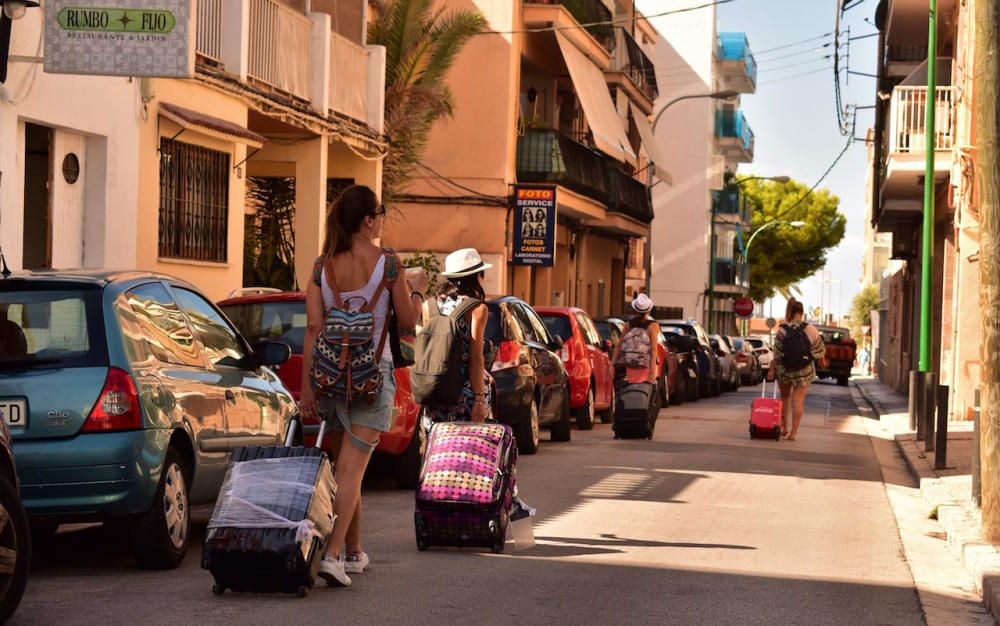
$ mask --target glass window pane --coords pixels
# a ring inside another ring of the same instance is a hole
[[[190,319],[195,330],[198,334],[211,363],[215,365],[238,367],[245,356],[243,348],[235,332],[213,306],[200,295],[187,289],[175,288],[178,299]]]
[[[203,362],[198,355],[193,335],[177,305],[161,283],[151,283],[131,289],[126,297],[130,307],[136,316],[148,349],[157,360],[167,363],[200,366]]]

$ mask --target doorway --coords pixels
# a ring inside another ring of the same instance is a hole
[[[51,175],[52,170],[51,163],[52,129],[39,125],[25,123],[25,144],[24,161],[25,165],[24,186],[23,245],[22,267],[26,269],[39,269],[52,267],[52,262]]]

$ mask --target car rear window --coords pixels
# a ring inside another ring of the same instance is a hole
[[[747,340],[754,348],[760,348],[764,347],[764,342],[761,340],[752,338]]]
[[[551,335],[560,337],[565,342],[569,342],[572,338],[572,327],[569,318],[563,315],[557,314],[540,314],[548,330]]]
[[[237,327],[240,332],[252,346],[265,341],[280,341],[286,343],[294,354],[301,354],[303,350],[307,314],[304,301],[284,301],[259,303],[229,304],[220,307],[226,315]]]
[[[606,321],[595,321],[594,324],[596,328],[602,339],[602,340],[606,341],[613,340],[611,332],[610,323]]]
[[[497,347],[506,340],[503,331],[500,318],[502,314],[499,304],[495,303],[488,303],[488,316],[484,339]]]
[[[733,339],[733,345],[735,350],[738,351],[743,351],[744,341],[741,339]]]
[[[97,287],[64,286],[46,284],[27,288],[0,288],[0,369],[7,367],[54,368],[70,368],[107,366],[108,362],[101,307],[101,289]]]
[[[687,336],[696,337],[697,333],[693,326],[682,324],[665,324],[667,327],[676,329]]]

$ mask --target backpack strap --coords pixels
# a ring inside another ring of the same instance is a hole
[[[473,310],[484,303],[480,300],[473,298],[467,298],[453,310],[450,316],[455,319],[460,319]]]
[[[333,266],[333,257],[329,256],[324,261],[324,267],[327,285],[333,294],[336,306],[341,309],[344,308],[339,289],[336,283]]]
[[[428,309],[428,316],[430,320],[440,315],[440,310],[437,296],[427,299]]]

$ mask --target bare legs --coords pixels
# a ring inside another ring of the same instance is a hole
[[[335,508],[336,519],[327,551],[330,556],[336,558],[340,557],[342,545],[347,541],[348,548],[352,551],[356,546],[360,551],[360,510],[361,484],[371,453],[362,451],[352,444],[345,445],[341,444],[336,463],[335,474],[338,490]],[[374,429],[357,425],[351,425],[352,432],[361,439],[367,441],[376,441],[380,432]],[[349,541],[348,537],[352,527],[354,527],[354,541]]]
[[[361,519],[362,499],[359,491],[357,507],[349,525],[347,531],[345,538],[346,550],[349,553],[358,553],[362,552],[361,534]],[[334,431],[332,434],[332,445],[331,456],[335,459],[339,459],[341,447],[346,434],[341,431]],[[328,549],[331,554],[336,553]]]
[[[781,418],[782,432],[781,434],[783,437],[789,434],[790,410],[791,403],[790,398],[792,394],[792,388],[791,384],[785,381],[779,381],[779,387],[782,400],[782,414]]]
[[[809,384],[792,387],[791,392],[792,398],[793,420],[792,429],[788,437],[789,441],[794,441],[802,418],[804,413],[804,401],[809,389]]]

